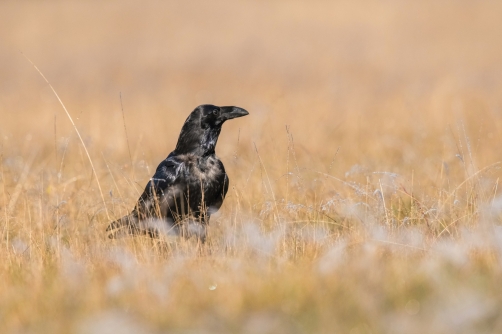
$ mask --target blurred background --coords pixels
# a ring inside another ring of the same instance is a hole
[[[5,327],[16,332],[68,332],[78,327],[94,333],[138,318],[160,330],[192,327],[215,332],[286,333],[298,332],[389,333],[487,333],[502,329],[500,279],[501,233],[477,227],[488,221],[497,225],[502,221],[502,202],[499,188],[502,133],[502,1],[491,0],[192,1],[0,1],[0,141],[1,169],[0,212],[3,257],[0,316]],[[174,148],[183,121],[198,104],[234,105],[247,109],[251,115],[225,124],[216,149],[231,179],[231,189],[219,214],[212,219],[207,257],[200,257],[192,244],[165,257],[152,251],[150,241],[129,240],[117,245],[104,240],[103,232],[109,220],[129,211],[159,162]],[[47,83],[25,57],[29,58],[48,79],[73,118],[92,159],[102,189],[98,188],[86,154],[63,108]]]
[[[238,130],[246,148],[253,141],[271,151],[288,142],[284,125],[289,125],[298,145],[320,162],[332,158],[339,146],[341,155],[356,162],[350,151],[357,152],[357,160],[374,160],[385,150],[405,149],[404,142],[417,145],[432,134],[449,136],[448,124],[464,119],[473,134],[492,134],[490,138],[483,136],[486,145],[496,145],[500,122],[502,66],[502,44],[500,40],[502,5],[497,1],[341,1],[188,1],[181,3],[173,1],[2,1],[0,13],[0,133],[5,147],[31,137],[29,146],[53,148],[55,122],[57,142],[72,132],[64,112],[48,86],[21,53],[31,59],[47,77],[89,141],[105,149],[124,154],[127,149],[119,97],[121,93],[130,146],[134,148],[141,142],[142,148],[135,154],[166,155],[175,143],[182,121],[198,104],[237,105],[249,110],[252,116],[225,126],[218,149],[221,156],[235,149]],[[366,150],[370,142],[380,142],[380,149]],[[445,143],[437,136],[433,140],[439,148]]]
[[[183,120],[198,104],[237,105],[250,111],[251,116],[226,124],[216,151],[227,163],[235,184],[257,172],[255,144],[273,181],[280,183],[291,168],[290,160],[293,145],[297,167],[330,173],[338,177],[354,174],[352,168],[397,173],[411,180],[412,174],[425,185],[436,182],[445,167],[463,178],[466,167],[471,173],[500,159],[497,148],[501,143],[502,83],[502,44],[500,40],[502,4],[496,1],[343,1],[299,1],[185,1],[104,1],[3,1],[0,6],[0,134],[4,154],[26,159],[35,151],[39,161],[44,155],[47,168],[64,168],[61,157],[74,164],[67,177],[91,172],[68,118],[50,88],[23,55],[31,59],[49,80],[74,119],[97,166],[97,171],[112,187],[108,172],[138,164],[134,175],[139,191],[151,174],[151,169],[173,149]],[[250,183],[261,184],[257,178]]]

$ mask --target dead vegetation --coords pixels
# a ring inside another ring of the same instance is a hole
[[[502,198],[500,194],[502,125],[502,46],[500,40],[502,5],[494,1],[360,1],[188,2],[1,2],[0,7],[0,132],[1,158],[0,219],[1,223],[0,308],[2,332],[142,333],[146,332],[339,333],[493,333],[501,331]],[[158,163],[174,147],[183,119],[199,103],[243,106],[251,116],[225,126],[216,149],[230,176],[231,186],[222,210],[212,219],[207,245],[176,239],[159,242],[141,238],[107,241],[104,231],[109,221],[128,212]],[[54,93],[19,50],[36,64],[60,96],[81,136],[81,141]]]

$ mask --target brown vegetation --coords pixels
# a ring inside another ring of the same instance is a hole
[[[135,332],[352,333],[490,333],[502,331],[502,227],[502,197],[500,193],[502,125],[502,4],[498,1],[346,1],[149,1],[3,1],[0,5],[0,151],[1,155],[0,326],[2,332]],[[221,211],[212,219],[207,245],[176,239],[164,244],[140,237],[114,241],[107,240],[104,231],[109,221],[129,211],[158,163],[173,149],[184,118],[200,103],[243,106],[251,115],[224,126],[217,149],[230,177],[231,187]],[[53,92],[20,51],[34,62],[51,83],[75,121],[95,168],[94,174],[81,142]]]

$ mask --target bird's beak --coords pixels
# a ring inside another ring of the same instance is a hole
[[[220,107],[221,114],[220,114],[223,121],[248,115],[249,113],[244,109],[238,107],[232,106],[223,106],[225,107]]]

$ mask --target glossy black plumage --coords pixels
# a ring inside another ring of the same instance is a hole
[[[237,107],[219,107],[212,105],[201,105],[192,112],[183,125],[175,150],[163,161],[158,166],[155,173],[146,186],[135,207],[131,213],[111,223],[107,229],[110,239],[125,234],[148,234],[153,237],[164,235],[181,235],[188,237],[194,235],[204,241],[206,236],[206,225],[209,221],[210,215],[218,210],[222,204],[228,189],[229,180],[222,163],[215,154],[215,148],[221,129],[222,124],[227,120],[247,115],[248,111]]]

